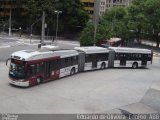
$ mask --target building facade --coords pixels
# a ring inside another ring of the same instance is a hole
[[[134,0],[95,0],[94,13],[93,19],[94,23],[98,22],[98,20],[97,20],[99,16],[100,16],[104,13],[110,9],[114,7],[125,7],[129,6],[132,2]]]
[[[98,14],[101,15],[106,11],[114,7],[124,7],[129,6],[132,2],[132,0],[97,0],[98,2],[97,1],[97,6],[95,7],[98,7]]]
[[[16,7],[16,0],[0,0],[0,17],[8,17],[10,14],[11,9],[13,11],[15,11]]]
[[[84,7],[84,8],[89,15],[90,19],[93,19],[94,11],[95,4],[95,0],[81,0],[82,3],[83,1]]]

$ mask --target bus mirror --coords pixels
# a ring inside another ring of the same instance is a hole
[[[10,62],[11,59],[10,58],[6,60],[6,66],[9,67],[8,65],[11,65],[7,63],[9,62],[10,64],[11,60]]]

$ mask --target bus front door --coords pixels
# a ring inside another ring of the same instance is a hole
[[[148,58],[147,54],[143,54],[142,57],[142,64],[141,62],[142,67],[143,67],[147,65],[147,58]]]
[[[123,56],[120,60],[120,66],[126,66],[126,57]]]
[[[46,80],[50,78],[51,74],[51,63],[49,62],[45,62],[44,65],[44,76]]]

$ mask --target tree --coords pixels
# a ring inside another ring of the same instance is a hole
[[[111,29],[109,31],[110,33],[108,34],[107,32],[106,34],[110,35],[108,36],[111,37],[119,37],[123,39],[127,39],[128,37],[128,28],[127,23],[128,25],[128,20],[127,13],[128,15],[126,8],[122,7],[115,7],[110,10],[106,12],[105,13],[100,20],[100,24],[103,25],[109,24],[106,26],[106,30],[107,28]]]
[[[134,0],[132,5],[128,7],[128,26],[131,31],[134,32],[135,36],[135,37],[139,42],[140,37],[142,36],[142,32],[146,25],[146,18],[144,14],[144,12],[145,4],[146,0]]]
[[[159,35],[160,31],[160,1],[158,0],[134,0],[132,5],[128,8],[129,18],[129,28],[134,31],[134,33],[138,41],[142,35],[144,38],[148,38],[148,37],[152,40],[157,42],[157,47],[159,47],[160,41]]]
[[[39,18],[40,20],[42,16],[42,12],[45,11],[46,15],[45,18],[46,16],[46,22],[48,26],[49,29],[55,28],[54,26],[55,20],[54,22],[54,17],[53,17],[54,15],[55,5],[53,0],[27,0],[25,6],[24,4],[24,9],[26,17],[28,17],[28,21],[26,21],[26,27],[27,25],[30,29],[30,25],[34,23],[34,22],[39,20],[40,22]],[[37,24],[35,25],[36,31],[38,31],[40,33],[41,24]]]
[[[92,46],[94,43],[93,39],[94,41],[94,27],[93,23],[90,22],[89,21],[84,29],[81,34],[80,41],[80,45],[83,46]]]
[[[83,28],[86,24],[88,22],[89,18],[88,14],[85,12],[83,3],[79,0],[59,0],[56,5],[56,9],[60,10],[62,11],[62,15],[61,15],[63,27],[64,32],[71,31],[72,31],[72,32],[76,30],[76,28],[80,28],[79,27]]]
[[[87,14],[84,10],[83,7],[84,7],[80,0],[27,0],[26,3],[25,8],[26,14],[29,18],[28,22],[30,26],[34,21],[35,21],[40,18],[41,18],[42,14],[42,11],[45,11],[46,15],[46,22],[50,30],[50,31],[54,32],[52,35],[55,33],[56,23],[57,16],[56,15],[54,12],[55,10],[59,10],[63,12],[59,15],[59,31],[64,31],[65,33],[69,31],[74,32],[77,28],[81,28],[85,26],[88,19],[89,18]],[[41,24],[37,24],[38,29],[36,30],[39,30]]]
[[[128,37],[128,30],[126,25],[127,19],[126,14],[127,16],[127,12],[125,8],[121,8],[122,7],[118,8],[114,8],[104,13],[100,19],[98,24],[97,25],[97,29],[95,43],[97,43],[101,41],[106,40],[112,37],[119,37],[123,39],[127,39]],[[83,31],[81,35],[81,39],[80,40],[82,45],[93,45],[94,43],[94,37],[93,39],[94,33],[94,25],[91,23],[89,23],[85,28]]]
[[[145,8],[144,12],[145,10],[145,15],[147,19],[147,23],[146,21],[148,29],[146,32],[148,32],[150,34],[150,38],[155,41],[157,42],[157,47],[159,47],[160,41],[160,35],[159,37],[160,31],[160,6],[159,8],[160,4],[160,1],[158,0],[147,0],[145,4]]]

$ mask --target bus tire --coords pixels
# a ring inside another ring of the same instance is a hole
[[[42,77],[38,77],[36,80],[37,84],[43,83],[42,82]]]
[[[106,63],[104,61],[101,65],[101,69],[105,69],[106,67]]]
[[[70,72],[70,76],[71,75],[75,74],[75,68],[73,67]]]
[[[135,61],[132,65],[133,70],[134,69],[138,68],[138,63],[136,62]]]

